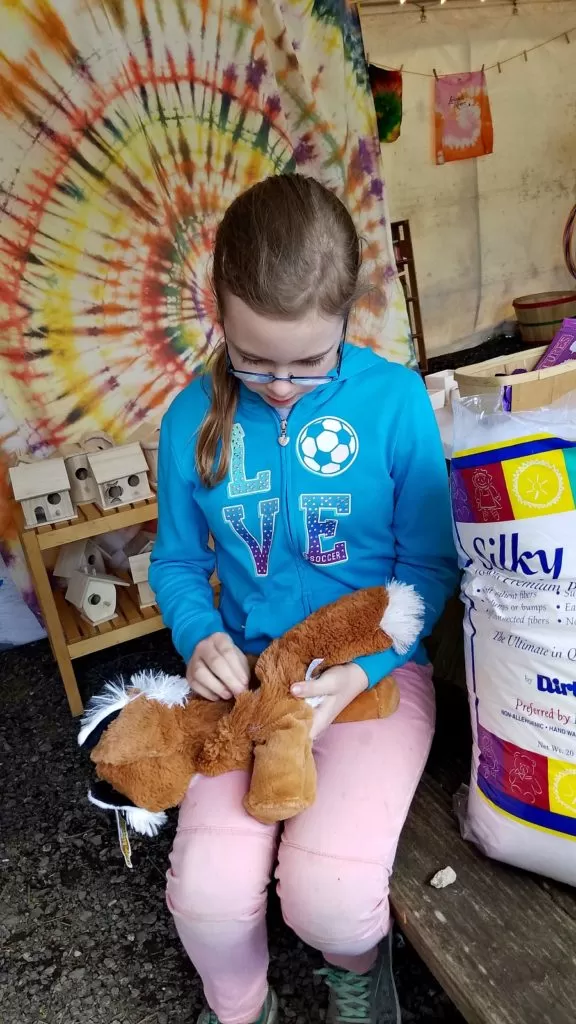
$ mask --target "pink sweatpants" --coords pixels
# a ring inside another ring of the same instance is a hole
[[[168,875],[167,899],[183,944],[202,980],[208,1004],[223,1024],[250,1024],[257,1019],[267,993],[268,952],[265,915],[267,888],[277,860],[278,890],[285,920],[301,939],[323,953],[328,962],[361,973],[371,968],[378,944],[390,928],[389,881],[399,837],[429,752],[434,726],[434,696],[430,669],[412,663],[395,673],[402,697],[398,711],[387,720],[331,726],[315,743],[315,757],[318,771],[317,798],[312,807],[285,824],[280,838],[278,827],[261,825],[246,813],[241,805],[250,779],[238,771],[214,779],[196,778],[182,804]]]

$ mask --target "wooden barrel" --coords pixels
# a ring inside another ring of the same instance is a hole
[[[542,345],[551,341],[565,318],[576,318],[576,291],[565,290],[539,293],[523,296],[515,299],[513,303],[522,338],[526,345]]]

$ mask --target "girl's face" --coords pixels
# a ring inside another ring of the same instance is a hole
[[[276,320],[265,317],[255,312],[235,295],[227,295],[223,323],[230,359],[235,370],[253,373],[272,373],[278,377],[300,376],[321,377],[336,368],[344,321],[339,317],[324,317],[313,311],[297,321]],[[287,410],[304,394],[309,393],[314,387],[299,385],[289,380],[275,380],[265,384],[245,383],[248,389],[260,395],[266,403],[275,408]]]

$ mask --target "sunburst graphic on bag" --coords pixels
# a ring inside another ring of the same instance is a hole
[[[574,768],[568,768],[558,773],[554,779],[553,784],[553,792],[556,804],[566,810],[570,816],[576,817],[576,767]]]
[[[560,471],[552,462],[542,459],[523,462],[515,471],[512,482],[513,494],[521,504],[534,509],[542,509],[549,508],[557,504],[560,500],[564,491],[564,481]]]

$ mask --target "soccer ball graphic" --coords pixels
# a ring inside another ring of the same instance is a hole
[[[308,470],[322,476],[336,476],[350,468],[358,453],[358,439],[354,430],[346,421],[333,417],[328,417],[315,420],[304,427],[299,435],[296,448],[299,459]]]

